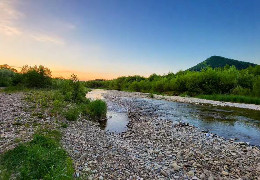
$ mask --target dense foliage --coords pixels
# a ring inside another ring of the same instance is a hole
[[[252,63],[251,63],[227,58],[219,56],[211,56],[211,57],[200,63],[193,67],[188,70],[193,71],[200,71],[208,67],[217,68],[221,67],[222,68],[226,66],[234,66],[239,70],[245,69],[251,66],[253,67],[257,65]]]
[[[147,78],[137,76],[121,77],[113,80],[103,81],[90,81],[86,82],[86,86],[90,88],[103,88],[120,90],[129,91],[137,91],[151,93],[156,93],[174,95],[183,95],[196,96],[202,94],[229,94],[260,97],[260,66],[250,67],[243,70],[238,70],[233,66],[231,67],[219,68],[213,69],[209,67],[201,71],[181,71],[175,74],[172,73],[162,76],[154,74]]]
[[[92,102],[88,105],[86,111],[87,109],[87,114],[89,114],[92,119],[101,119],[106,117],[107,107],[106,108],[106,103],[104,101],[100,100],[96,100]]]
[[[20,73],[19,73],[13,68],[11,68],[7,65],[1,65],[0,68],[0,86],[2,87],[15,86],[19,86],[31,88],[43,88],[50,87],[51,85],[51,71],[47,68],[43,66],[32,66],[34,67],[28,66],[23,66]]]
[[[6,87],[12,85],[12,84],[15,74],[16,73],[8,69],[0,69],[0,87]]]

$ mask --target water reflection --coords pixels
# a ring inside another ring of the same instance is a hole
[[[104,120],[99,121],[99,124],[100,128],[109,132],[119,133],[123,132],[127,130],[127,125],[129,121],[127,110],[122,107],[121,107],[116,104],[109,102],[107,102],[107,118]],[[101,99],[105,100],[104,99],[103,95],[108,91],[100,89],[96,89],[92,91],[88,93],[87,93],[86,97],[92,100]]]
[[[105,129],[106,131],[118,133],[123,132],[127,130],[127,125],[129,121],[129,119],[127,113],[121,113],[110,111],[108,111],[107,116],[108,118],[107,123]]]

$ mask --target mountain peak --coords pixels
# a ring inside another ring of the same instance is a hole
[[[187,70],[194,71],[199,71],[207,67],[217,68],[220,67],[225,67],[227,65],[231,66],[235,66],[239,70],[248,68],[250,66],[256,66],[256,64],[248,62],[241,61],[227,58],[221,56],[217,56],[215,55],[208,58],[202,62],[198,64],[197,65],[190,68]]]

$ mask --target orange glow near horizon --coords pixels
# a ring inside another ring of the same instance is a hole
[[[52,77],[60,77],[68,79],[73,74],[77,75],[78,79],[83,81],[99,79],[103,79],[107,80],[116,78],[119,77],[110,73],[104,74],[106,73],[101,73],[89,72],[85,72],[69,70],[58,70],[54,69],[53,71],[52,69]]]
[[[99,79],[103,79],[107,80],[116,78],[122,75],[118,74],[108,73],[100,72],[102,73],[92,72],[87,72],[76,70],[69,70],[65,68],[59,67],[60,68],[51,67],[44,65],[42,66],[49,68],[51,71],[52,77],[55,78],[62,78],[69,79],[73,73],[74,74],[78,76],[77,77],[82,81],[85,81]],[[21,68],[27,64],[22,65],[20,60],[17,64],[11,64],[7,63],[10,61],[5,62],[1,60],[0,61],[0,65],[6,64],[14,68],[19,72],[20,72]],[[34,65],[30,64],[27,66],[33,66],[37,65],[38,66],[41,64],[34,64]]]

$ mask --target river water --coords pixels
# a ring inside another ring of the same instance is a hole
[[[195,126],[204,131],[207,131],[223,137],[229,139],[231,138],[240,141],[247,142],[252,145],[260,146],[260,111],[251,110],[235,108],[211,106],[212,105],[198,105],[168,101],[143,98],[119,97],[124,101],[130,101],[134,105],[136,109],[140,109],[144,112],[157,117],[160,119],[169,120],[175,122],[183,122],[188,123]],[[121,105],[116,104],[106,100],[108,105],[107,122],[103,124],[103,128],[108,131],[118,133],[122,132],[127,130],[127,124],[129,120],[127,114],[127,108]],[[104,99],[102,95],[108,91],[102,90],[94,90],[87,94],[87,98],[96,99]]]

